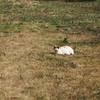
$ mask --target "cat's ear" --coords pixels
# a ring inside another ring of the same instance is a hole
[[[54,47],[54,49],[58,47],[55,45],[54,45],[53,49]]]
[[[60,47],[61,46],[57,46],[58,50]]]
[[[54,49],[55,48],[58,46],[54,45]]]

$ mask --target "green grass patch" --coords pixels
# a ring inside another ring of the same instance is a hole
[[[46,59],[49,60],[54,60],[55,58],[51,56],[46,56]]]
[[[64,2],[60,2],[54,1],[56,2],[50,1],[41,1],[36,4],[34,4],[34,1],[32,4],[22,3],[18,4],[17,2],[19,1],[11,2],[13,1],[1,1],[0,6],[0,13],[5,15],[3,17],[0,22],[6,24],[4,25],[7,29],[11,29],[12,25],[8,26],[9,25],[5,25],[9,23],[9,20],[11,24],[12,23],[15,21],[18,21],[22,23],[24,22],[28,24],[37,24],[38,26],[38,27],[44,30],[46,28],[48,28],[48,33],[51,27],[53,30],[51,31],[57,32],[55,31],[59,32],[55,29],[62,29],[64,33],[65,32],[70,31],[67,29],[71,28],[73,30],[71,31],[82,30],[91,31],[95,33],[94,29],[93,31],[94,26],[96,31],[97,27],[100,27],[99,14],[99,10],[100,6],[99,1],[97,2]],[[49,26],[50,27],[46,27],[46,25],[45,25],[41,27],[41,24],[47,24],[48,22]],[[23,31],[24,28],[25,27],[21,27]],[[93,11],[96,10],[96,12]],[[38,25],[37,23],[38,23],[40,24]],[[4,21],[5,19],[5,23]]]

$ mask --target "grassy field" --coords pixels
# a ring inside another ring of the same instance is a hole
[[[71,2],[49,1],[45,1],[23,0],[1,0],[0,3],[0,100],[100,100],[100,1],[90,2]],[[72,47],[75,51],[75,55],[55,55],[53,48],[54,45],[68,45]]]

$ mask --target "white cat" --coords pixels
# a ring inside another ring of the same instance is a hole
[[[54,49],[57,54],[66,55],[64,54],[69,55],[74,54],[74,51],[71,47],[67,46],[61,46],[63,47],[58,46],[54,46]]]

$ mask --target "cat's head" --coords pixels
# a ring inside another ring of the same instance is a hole
[[[57,52],[59,50],[60,46],[55,45],[54,48],[55,52]]]

